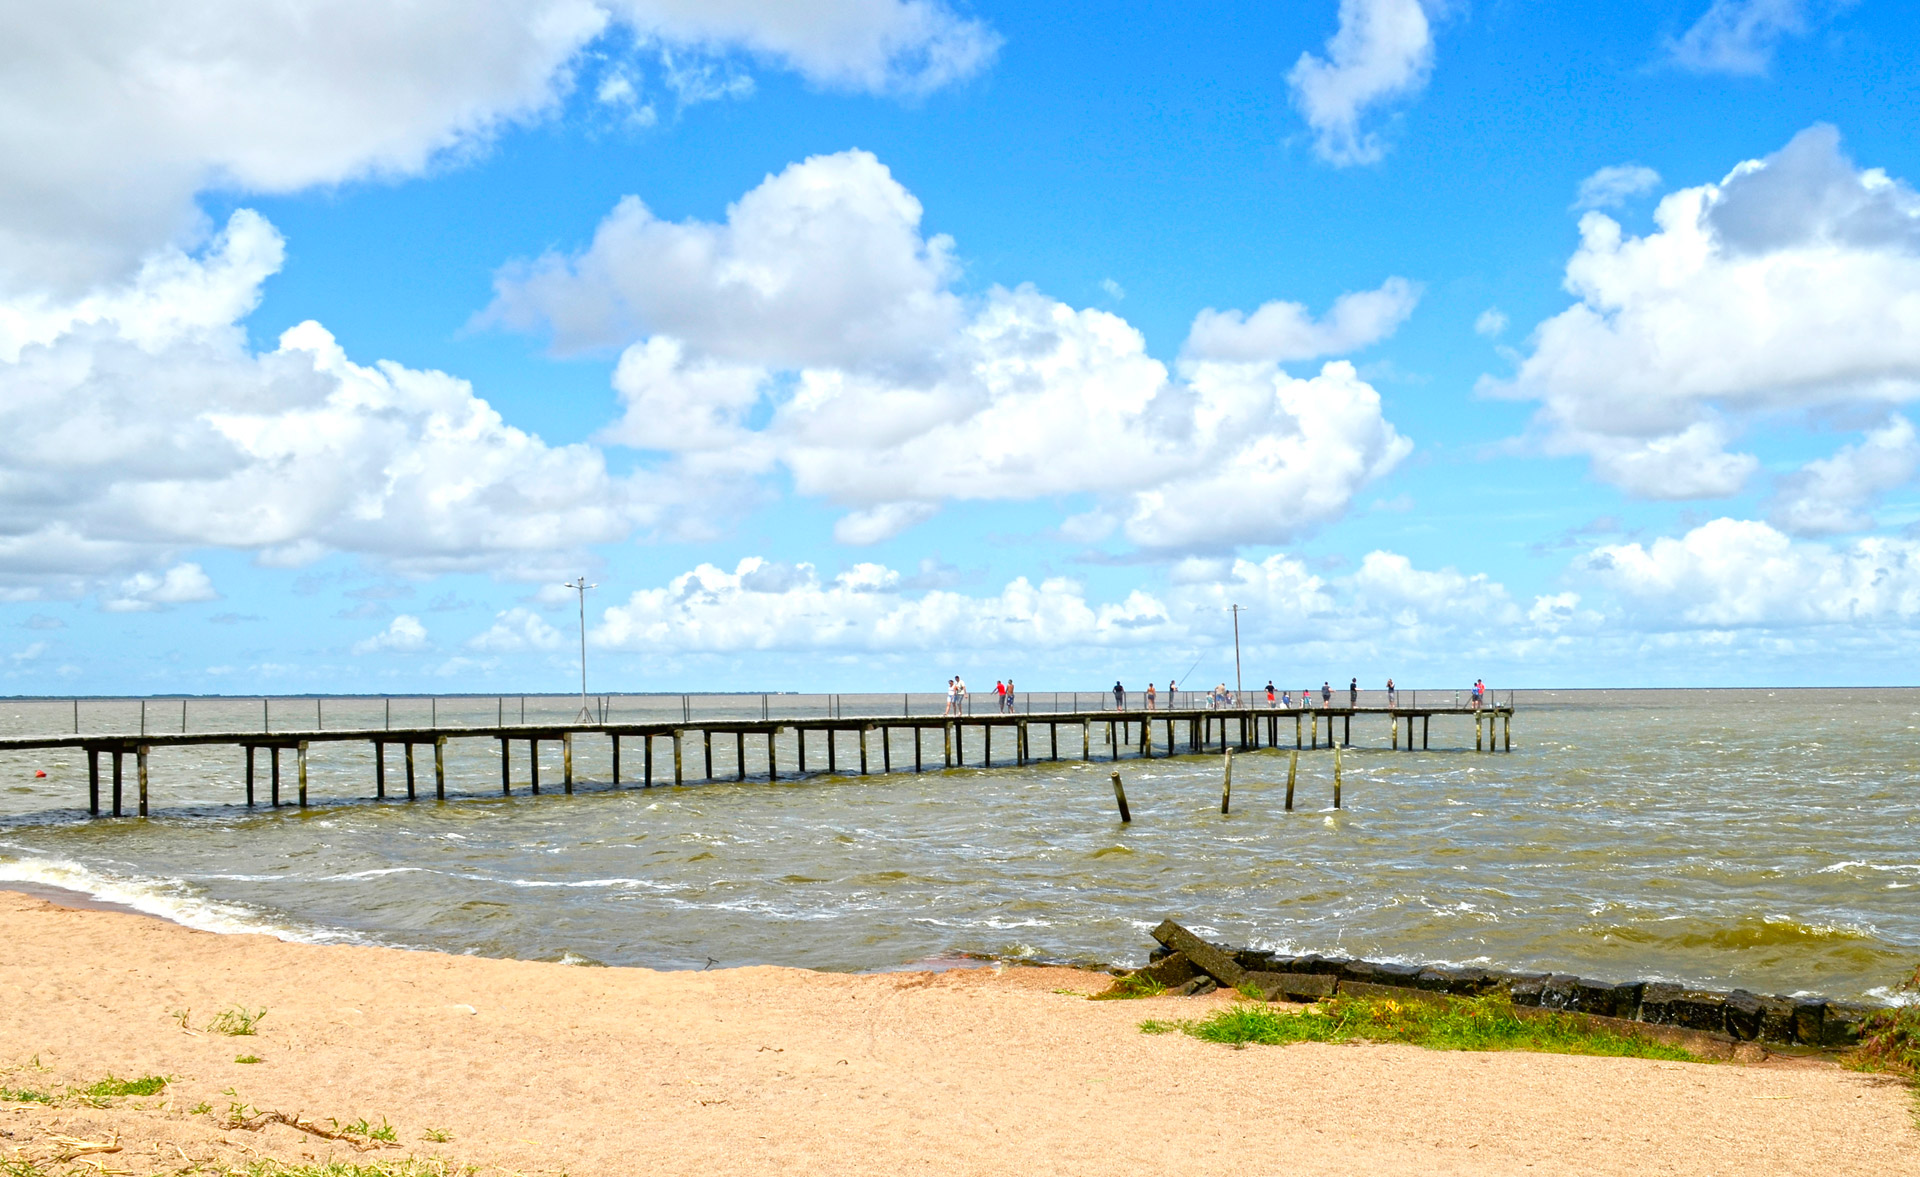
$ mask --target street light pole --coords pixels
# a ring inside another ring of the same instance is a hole
[[[1236,680],[1236,689],[1235,698],[1237,704],[1243,697],[1243,691],[1238,623],[1239,606],[1234,603],[1231,607],[1233,615],[1233,624],[1235,648]]]
[[[573,589],[578,593],[579,603],[580,661],[581,673],[581,709],[578,718],[579,722],[593,722],[593,716],[587,702],[586,681],[586,652],[584,614],[584,592],[599,586],[587,583],[583,574],[574,582],[564,583],[562,587]]]

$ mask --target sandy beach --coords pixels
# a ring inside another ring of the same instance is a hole
[[[438,1157],[488,1173],[958,1174],[1229,1170],[1248,1173],[1823,1174],[1920,1173],[1920,1138],[1908,1089],[1819,1062],[1773,1058],[1759,1065],[1706,1065],[1529,1054],[1442,1053],[1401,1046],[1228,1047],[1137,1031],[1143,1017],[1197,1016],[1227,997],[1088,1003],[1106,976],[1058,967],[851,975],[765,967],[682,973],[579,967],[207,934],[143,916],[58,906],[32,896],[0,892],[0,1087],[47,1089],[114,1076],[171,1075],[165,1095],[116,1101],[109,1108],[6,1103],[3,1152],[43,1159],[76,1151],[68,1141],[119,1141],[120,1152],[94,1155],[111,1172],[219,1171],[262,1155],[285,1159]],[[390,1122],[400,1146],[367,1152],[272,1121],[254,1129],[223,1126],[233,1103],[319,1125]],[[207,1020],[235,1004],[268,1011],[252,1038],[204,1032]]]

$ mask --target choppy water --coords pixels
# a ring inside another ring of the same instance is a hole
[[[1361,720],[1344,759],[1344,810],[1330,810],[1331,754],[1302,753],[1297,811],[1282,811],[1286,752],[1236,755],[1233,815],[1220,816],[1218,756],[1122,763],[1134,823],[1117,823],[1105,762],[1080,763],[1078,730],[1062,741],[1074,759],[1032,767],[880,775],[824,776],[767,782],[763,746],[748,741],[749,782],[558,793],[558,749],[543,749],[545,796],[499,798],[497,747],[488,739],[451,744],[448,770],[458,800],[373,803],[370,748],[315,746],[312,810],[239,809],[241,761],[232,747],[156,751],[151,821],[85,819],[85,759],[77,754],[0,754],[0,878],[71,886],[200,926],[514,957],[686,968],[766,962],[842,970],[881,969],[958,951],[1125,963],[1144,956],[1147,928],[1169,913],[1233,942],[1388,959],[1469,963],[1856,997],[1876,995],[1920,958],[1920,690],[1521,692],[1512,755],[1474,754],[1469,719],[1436,717],[1430,753],[1388,752],[1384,719]],[[57,730],[67,704],[0,702],[0,728]],[[259,704],[193,702],[194,728],[258,719]],[[439,703],[441,722],[489,721],[516,701]],[[584,739],[577,755],[582,776],[606,777],[606,741]],[[383,704],[328,702],[328,726],[369,720]],[[715,740],[716,768],[733,775],[733,740]],[[177,703],[151,706],[149,723],[178,725]],[[637,776],[640,758],[630,744],[623,767]]]

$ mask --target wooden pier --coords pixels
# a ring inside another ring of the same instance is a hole
[[[133,756],[138,816],[149,814],[149,756],[159,748],[229,744],[244,752],[246,806],[255,806],[260,775],[265,775],[268,805],[283,805],[282,753],[289,758],[295,804],[308,806],[308,751],[315,743],[368,743],[374,751],[373,797],[388,799],[390,766],[401,769],[406,800],[418,799],[422,772],[416,750],[431,750],[434,797],[446,799],[448,741],[494,740],[499,742],[502,795],[512,795],[515,744],[525,744],[530,793],[541,794],[539,746],[544,741],[562,746],[562,791],[574,792],[574,743],[582,737],[611,740],[612,785],[647,787],[714,779],[714,738],[734,740],[735,780],[749,779],[748,762],[764,753],[765,780],[816,773],[894,773],[896,755],[917,774],[933,761],[943,770],[1062,760],[1062,728],[1067,729],[1066,757],[1072,759],[1076,733],[1080,760],[1093,761],[1097,745],[1102,760],[1163,757],[1288,747],[1299,751],[1352,746],[1355,718],[1385,718],[1389,749],[1428,751],[1434,715],[1472,717],[1475,752],[1512,751],[1512,705],[1480,708],[1452,706],[1193,709],[994,713],[988,715],[759,719],[503,724],[482,727],[366,728],[149,734],[71,734],[0,737],[0,751],[79,748],[88,758],[88,812],[103,815],[101,757],[109,757],[110,791],[105,812],[115,817],[125,814],[125,759]],[[979,730],[979,764],[964,763],[966,729]],[[623,751],[640,755],[639,774],[631,779],[622,772]],[[779,736],[791,732],[794,761],[781,764]],[[993,755],[996,731],[1006,741],[999,761]],[[900,734],[910,733],[904,749],[896,746]]]

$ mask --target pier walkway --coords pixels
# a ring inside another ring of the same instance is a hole
[[[1068,758],[1093,759],[1111,759],[1196,755],[1233,749],[1351,747],[1356,717],[1387,719],[1389,748],[1428,750],[1433,716],[1472,717],[1475,751],[1511,751],[1513,706],[1509,705],[1455,706],[1248,707],[1080,711],[947,716],[916,715],[613,722],[592,720],[484,725],[186,732],[137,734],[83,733],[0,736],[0,752],[76,748],[87,755],[89,813],[102,815],[102,756],[109,758],[107,813],[123,815],[126,756],[134,757],[137,814],[148,815],[148,759],[156,749],[227,744],[245,753],[245,805],[256,804],[257,762],[263,758],[269,805],[282,804],[281,753],[291,753],[296,804],[308,805],[307,750],[316,743],[371,743],[374,754],[374,798],[388,798],[388,749],[399,748],[405,799],[419,796],[416,749],[432,749],[435,798],[447,797],[446,748],[450,740],[498,740],[502,794],[513,794],[513,745],[526,744],[530,792],[541,793],[539,744],[558,741],[562,748],[562,789],[574,791],[574,741],[586,737],[611,740],[612,784],[645,787],[714,779],[713,742],[732,740],[735,779],[748,780],[749,740],[764,747],[765,777],[877,770],[922,772],[935,755],[940,768],[982,767]],[[622,752],[637,741],[640,773],[630,781],[622,770]],[[968,728],[978,732],[979,762],[965,764]],[[780,763],[780,735],[791,732],[792,763]],[[1001,733],[1003,753],[995,762],[995,732]]]

